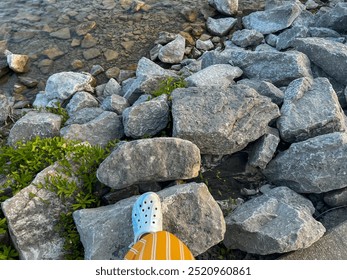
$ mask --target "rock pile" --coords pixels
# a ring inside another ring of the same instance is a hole
[[[339,3],[331,7],[323,7],[314,15],[310,10],[319,8],[309,1],[306,6],[299,1],[265,1],[265,10],[255,11],[241,18],[242,29],[237,23],[238,0],[210,0],[209,4],[216,9],[216,15],[206,17],[206,33],[195,35],[162,33],[150,54],[151,59],[143,57],[137,64],[135,77],[111,79],[105,84],[97,85],[94,77],[88,73],[64,72],[54,74],[47,80],[45,91],[37,95],[33,105],[37,107],[53,107],[59,105],[65,107],[70,118],[64,125],[58,115],[42,112],[29,112],[12,127],[7,144],[12,145],[19,140],[27,141],[37,136],[45,137],[60,136],[104,146],[111,140],[123,139],[97,170],[97,178],[114,192],[123,190],[128,193],[131,188],[146,190],[155,189],[162,199],[164,215],[164,228],[178,235],[197,256],[223,240],[226,247],[260,255],[289,252],[309,247],[316,242],[324,242],[325,227],[313,216],[331,207],[346,205],[347,157],[346,117],[343,109],[347,107],[347,56],[346,33],[347,3]],[[23,259],[56,259],[62,256],[62,240],[56,237],[50,224],[39,225],[33,221],[45,213],[54,213],[54,217],[64,210],[60,202],[54,199],[55,205],[42,205],[38,208],[28,202],[28,192],[32,192],[34,182],[43,176],[47,169],[38,175],[32,184],[1,205],[8,222],[12,240]],[[79,210],[73,214],[84,248],[86,259],[122,259],[131,241],[131,209],[136,197],[129,197],[114,204],[93,209]],[[232,211],[222,211],[205,184],[193,182],[210,167],[218,173],[218,166],[233,158],[242,158],[243,170],[228,170],[226,180],[240,181],[247,185],[242,191],[245,202]],[[177,81],[183,78],[186,86],[156,97],[151,94],[167,81]],[[6,121],[10,108],[7,98],[0,95],[0,124]],[[40,247],[37,241],[43,234],[52,237]],[[35,235],[28,240],[25,233],[30,231],[35,226]],[[192,183],[180,184],[183,179]]]

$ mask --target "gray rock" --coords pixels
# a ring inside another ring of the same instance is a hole
[[[200,149],[202,154],[208,154],[221,155],[230,154],[242,150],[249,143],[258,139],[265,133],[265,129],[270,121],[278,117],[279,113],[278,107],[267,98],[260,95],[255,91],[247,86],[239,85],[234,85],[227,89],[213,88],[197,88],[177,89],[173,91],[172,95],[173,136],[189,140],[196,144]]]
[[[276,156],[267,166],[263,173],[270,181],[277,185],[285,185],[300,193],[320,193],[343,188],[346,186],[347,173],[345,172],[346,168],[347,146],[347,134],[339,132],[328,134],[315,137],[302,142],[292,144],[289,149]]]
[[[161,48],[160,48],[158,56],[159,60],[165,63],[172,63],[170,64],[180,63],[183,59],[185,51],[185,38],[182,36],[178,34],[176,38],[172,41]]]
[[[64,204],[57,194],[46,189],[37,187],[39,184],[46,185],[46,180],[47,176],[62,176],[70,181],[75,181],[78,186],[78,182],[75,177],[68,178],[62,174],[57,172],[59,165],[55,164],[46,168],[38,174],[30,185],[18,192],[18,193],[1,204],[1,206],[7,220],[12,241],[19,253],[20,259],[27,260],[51,260],[64,259],[64,239],[55,228],[59,220],[61,214],[66,212],[71,202],[67,201]]]
[[[4,54],[6,55],[9,68],[15,72],[19,73],[23,73],[27,71],[27,65],[29,60],[29,56],[28,55],[14,54],[7,50],[5,50]]]
[[[57,99],[64,100],[70,98],[75,92],[82,91],[93,92],[93,88],[91,84],[93,84],[94,80],[93,76],[87,73],[65,72],[61,72],[52,75],[48,78],[45,89],[45,93],[48,100]]]
[[[347,205],[347,188],[345,188],[341,189],[332,191],[329,192],[324,195],[324,202],[328,205],[332,207],[336,207],[343,206]]]
[[[103,147],[107,145],[109,141],[122,138],[124,135],[124,130],[121,118],[122,117],[113,112],[105,111],[94,119],[86,123],[82,124],[73,124],[65,127],[60,130],[61,136],[67,139],[77,140],[82,142],[86,141],[93,145],[99,145]]]
[[[106,84],[103,92],[103,96],[120,95],[122,95],[122,88],[121,86],[115,79],[111,78]]]
[[[248,29],[243,29],[235,32],[234,33],[231,40],[235,44],[240,47],[244,48],[252,46],[256,46],[260,44],[263,40],[264,38],[263,34],[253,29],[252,30]]]
[[[154,136],[157,134],[167,126],[169,121],[169,107],[166,94],[159,97],[146,102],[144,102],[126,109],[123,113],[123,117],[124,131],[126,136],[134,138],[140,138],[146,136]]]
[[[258,88],[255,90],[259,91],[257,92],[262,95],[270,98],[272,102],[278,105],[280,105],[283,103],[284,95],[283,91],[278,88],[271,83],[270,82],[262,81],[261,81]]]
[[[16,142],[21,141],[25,142],[34,139],[37,135],[41,138],[48,138],[58,136],[62,118],[58,115],[50,113],[41,113],[32,111],[28,113],[16,122],[10,131],[8,139],[8,145],[15,146]]]
[[[157,64],[147,58],[143,57],[138,61],[138,63],[136,71],[136,77],[140,77],[159,76],[171,76],[173,73],[169,70],[167,70],[163,68]]]
[[[234,79],[240,77],[243,73],[241,69],[237,67],[234,67],[228,64],[215,64],[217,65],[212,65],[192,75],[185,79],[189,87],[207,87],[214,86],[227,87],[234,83]]]
[[[171,74],[171,76],[157,76],[139,77],[135,79],[126,91],[124,95],[124,97],[129,103],[130,104],[134,104],[139,97],[144,94],[150,94],[152,93],[160,87],[169,77],[174,77],[172,78],[178,77],[174,74]]]
[[[303,10],[297,18],[293,21],[292,26],[292,27],[297,26],[304,26],[308,28],[309,27],[313,25],[315,20],[315,16],[310,12],[306,10]]]
[[[330,10],[328,12],[320,14],[316,20],[315,22],[315,26],[319,27],[323,27],[330,28],[338,32],[340,32],[345,33],[347,29],[347,3],[338,3],[337,5]]]
[[[312,37],[322,37],[322,38],[326,37],[337,38],[341,36],[339,33],[329,28],[319,27],[310,27],[309,30],[309,35]]]
[[[347,45],[342,44],[333,42],[322,38],[302,38],[300,39],[296,39],[293,44],[297,50],[306,54],[312,62],[320,67],[329,75],[344,85],[347,85],[346,72],[347,74],[347,64],[345,63],[347,59]]]
[[[213,35],[219,36],[223,36],[227,35],[236,24],[237,23],[237,19],[230,17],[215,19],[211,17],[209,17],[206,22],[206,27],[209,32]]]
[[[99,181],[112,188],[117,189],[122,189],[137,183],[174,180],[179,179],[187,179],[197,177],[200,169],[200,151],[197,146],[190,142],[185,140],[174,138],[152,138],[150,139],[143,139],[125,143],[121,145],[107,158],[101,164],[97,171],[97,176]]]
[[[206,51],[201,57],[201,69],[203,69],[212,65],[217,64],[229,64],[228,62],[230,59],[231,54],[231,50],[220,51],[216,50],[211,50],[213,51]]]
[[[278,39],[278,36],[274,34],[268,34],[265,38],[266,43],[273,47],[276,47]]]
[[[225,228],[225,224],[222,212],[204,184],[191,183],[189,184],[173,186],[157,193],[161,199],[163,215],[163,229],[170,232],[175,235],[186,244],[195,256],[201,254],[214,245],[219,243],[224,238]],[[113,205],[91,209],[85,209],[74,212],[73,216],[83,244],[85,249],[85,259],[101,260],[118,259],[123,259],[126,253],[129,249],[129,245],[133,242],[133,232],[131,224],[131,213],[133,205],[137,197],[132,197],[121,201]]]
[[[254,50],[254,51],[259,52],[277,52],[279,51],[275,48],[265,43],[258,45]]]
[[[291,143],[306,140],[319,135],[346,130],[345,116],[339,103],[337,96],[328,79],[324,78],[318,78],[313,80],[305,78],[301,78],[292,82],[286,90],[283,104],[281,110],[281,116],[277,121],[277,126],[280,132],[282,139]]]
[[[96,118],[104,112],[105,111],[98,107],[92,107],[88,108],[89,107],[76,111],[65,123],[65,125],[78,124],[84,124],[91,121]]]
[[[101,108],[106,111],[111,111],[117,113],[118,115],[122,115],[123,111],[130,106],[128,102],[125,98],[121,96],[116,94],[112,94],[112,95],[106,97],[103,101],[101,105]]]
[[[283,253],[309,247],[321,238],[326,231],[323,225],[315,220],[312,216],[315,210],[311,202],[305,198],[286,187],[278,187],[266,192],[261,196],[250,200],[241,205],[226,217],[227,231],[225,235],[224,244],[231,249],[238,249],[250,253],[264,255],[276,253]]]
[[[151,100],[154,97],[150,94],[144,94],[140,96],[132,106],[136,106],[137,105]]]
[[[11,111],[11,107],[6,96],[1,94],[0,95],[0,125],[2,125],[7,119]]]
[[[280,141],[279,133],[276,129],[272,128],[269,128],[266,134],[256,141],[249,156],[249,164],[254,167],[258,167],[261,169],[265,169],[267,164],[269,163],[274,156],[275,153],[278,145]]]
[[[308,32],[308,28],[304,26],[295,26],[291,28],[286,30],[283,32],[278,36],[277,44],[276,46],[277,50],[283,50],[293,46],[292,45],[293,41],[297,38],[304,38],[306,37]]]
[[[243,17],[242,21],[245,28],[250,29],[254,29],[258,31],[263,34],[268,34],[276,32],[290,27],[294,20],[299,16],[302,11],[301,6],[297,3],[289,3],[277,7],[272,9],[270,9],[263,11],[258,11],[250,14],[250,15]]]
[[[282,260],[347,260],[347,239],[346,235],[347,225],[347,221],[335,227],[319,240],[308,248],[297,251],[286,255],[280,258]]]
[[[206,40],[204,40],[198,39],[196,42],[196,48],[203,51],[207,51],[213,49],[214,47],[213,43],[210,39]]]
[[[216,10],[222,14],[227,15],[234,15],[237,13],[238,9],[238,0],[208,0],[209,5],[210,5],[216,9]]]
[[[303,77],[312,77],[310,66],[310,62],[306,55],[297,51],[279,52],[257,52],[238,50],[234,50],[230,56],[230,63],[234,66],[240,67],[243,71],[245,76],[250,79],[266,80],[277,86],[285,86],[295,79]]]
[[[88,107],[98,107],[99,105],[98,101],[91,94],[87,92],[81,91],[75,93],[69,102],[66,107],[67,113],[68,111],[69,116],[73,115],[75,112]]]
[[[150,58],[153,62],[154,61],[158,58],[160,49],[164,46],[160,44],[156,44],[150,51]]]
[[[55,38],[62,39],[67,40],[65,39],[70,39],[71,37],[70,29],[67,27],[60,29],[54,32],[52,32],[51,31],[50,36]]]

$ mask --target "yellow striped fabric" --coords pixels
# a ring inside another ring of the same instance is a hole
[[[138,242],[133,245],[124,258],[126,260],[195,260],[192,254],[186,245],[174,235],[166,231],[161,231],[154,233],[150,233],[141,238]]]

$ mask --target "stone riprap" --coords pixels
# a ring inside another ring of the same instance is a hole
[[[174,186],[158,192],[161,200],[163,215],[163,229],[174,234],[184,242],[190,249],[195,256],[204,252],[209,248],[223,240],[225,231],[225,223],[223,215],[218,205],[209,192],[205,184],[191,183],[187,184]],[[131,218],[131,209],[137,197],[131,197],[131,198],[123,200],[113,205],[91,209],[85,209],[74,212],[73,216],[84,246],[85,252],[85,259],[99,260],[112,259],[123,259],[131,244],[134,238],[132,233]]]
[[[189,141],[176,138],[164,138],[143,139],[120,144],[101,164],[97,171],[97,176],[100,181],[111,188],[120,189],[139,183],[174,180],[179,179],[188,179],[197,177],[199,173],[201,160],[199,147]]]
[[[255,254],[266,255],[276,253],[283,253],[305,248],[310,246],[321,238],[326,231],[323,225],[315,220],[312,216],[314,212],[313,204],[307,199],[286,187],[277,187],[267,192],[261,196],[250,200],[239,206],[230,214],[226,218],[227,231],[224,243],[229,249],[238,249]]]
[[[344,188],[347,177],[346,168],[347,146],[347,133],[336,132],[335,133],[327,134],[308,139],[308,140],[292,144],[289,149],[279,154],[269,163],[264,171],[263,171],[268,180],[277,185],[284,185],[289,187],[295,191],[301,193],[322,193],[338,189]]]
[[[279,116],[279,108],[267,98],[260,95],[255,91],[247,86],[239,85],[234,85],[227,89],[211,88],[198,88],[176,89],[172,94],[173,136],[189,140],[196,144],[200,149],[202,154],[209,154],[222,155],[231,154],[241,150],[246,147],[249,143],[258,139],[265,133],[265,129],[271,121]]]

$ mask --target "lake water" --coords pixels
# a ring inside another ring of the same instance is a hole
[[[195,23],[189,23],[181,10],[190,9],[199,11],[202,7],[207,6],[207,0],[196,0],[192,1],[182,0],[147,0],[141,1],[125,0],[0,0],[0,50],[6,48],[14,53],[30,55],[30,70],[26,75],[44,82],[51,73],[73,70],[90,72],[92,65],[99,64],[106,70],[113,67],[118,67],[122,69],[134,69],[137,61],[143,56],[148,56],[149,50],[153,47],[159,31],[177,32],[184,29],[190,24],[203,24],[203,18],[201,14]],[[0,82],[0,90],[9,92],[17,81],[12,77],[7,77]]]

